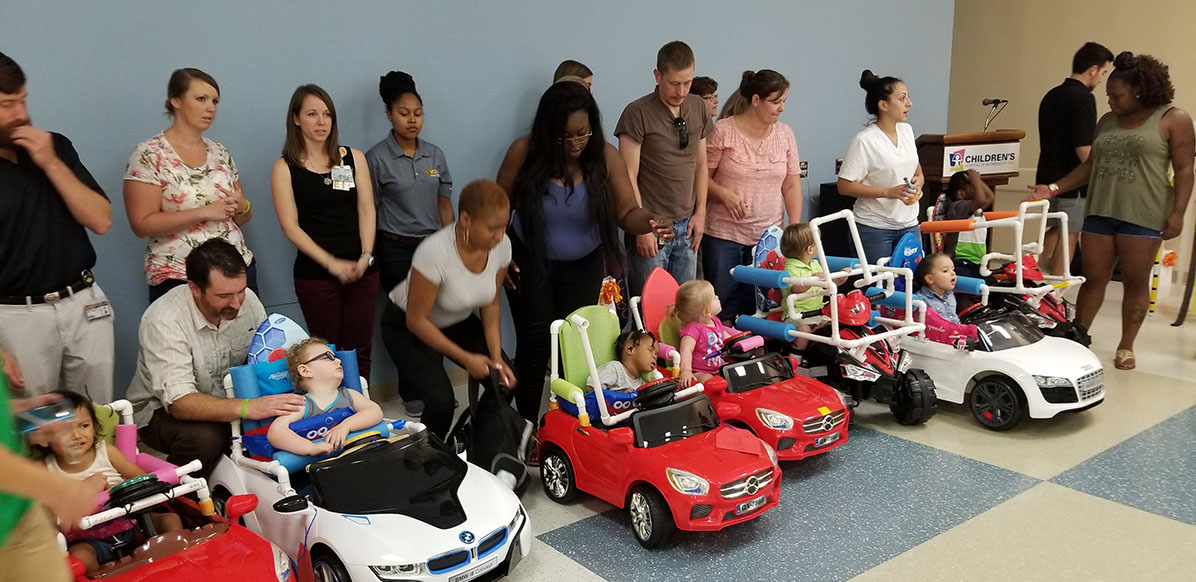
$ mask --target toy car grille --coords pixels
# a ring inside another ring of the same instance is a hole
[[[753,495],[766,487],[773,479],[773,470],[771,467],[754,474],[746,478],[735,481],[722,486],[719,491],[725,499],[732,499]]]
[[[1091,398],[1099,394],[1103,389],[1103,369],[1099,369],[1078,379],[1078,386],[1079,396],[1081,401]]]
[[[480,559],[486,556],[506,541],[508,532],[505,526],[492,533],[481,541],[476,549],[477,557]]]
[[[461,549],[430,559],[427,563],[428,571],[434,574],[438,574],[453,570],[469,562],[470,560],[470,551],[466,549]]]
[[[690,519],[700,519],[708,516],[711,512],[713,508],[711,505],[705,504],[699,504],[692,507],[690,514]]]
[[[842,423],[846,415],[846,409],[842,409],[823,416],[810,419],[803,422],[803,431],[808,434],[811,434],[830,431]]]
[[[790,437],[783,437],[778,440],[776,450],[787,450],[791,448],[795,444],[796,440]]]

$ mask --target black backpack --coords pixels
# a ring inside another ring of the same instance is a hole
[[[525,452],[534,430],[533,424],[525,419],[511,406],[512,390],[499,383],[497,371],[492,370],[485,392],[479,396],[480,382],[470,377],[468,385],[468,407],[461,415],[450,432],[448,442],[458,444],[466,453],[467,460],[497,475],[504,470],[515,477],[514,490],[520,492],[526,484],[528,475],[525,463]]]

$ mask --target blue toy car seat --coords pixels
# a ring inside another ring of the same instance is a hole
[[[250,398],[294,392],[284,358],[272,362],[248,364],[231,368],[230,373],[234,393],[237,398]],[[264,433],[250,433],[269,425],[274,418],[258,420],[241,419],[241,443],[251,454],[279,461],[289,472],[297,472],[309,464],[337,455],[339,451],[322,455],[306,456],[275,449],[268,441]],[[352,414],[347,408],[292,423],[291,428],[306,437],[321,435],[329,428]],[[341,385],[363,393],[355,350],[336,351],[336,356],[340,359],[344,376]],[[390,426],[385,420],[373,427],[350,433],[347,440],[359,435],[374,432],[385,438],[390,437]],[[318,443],[323,437],[312,439]]]

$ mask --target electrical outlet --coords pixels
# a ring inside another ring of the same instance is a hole
[[[800,178],[804,178],[808,177],[808,161],[799,161],[800,169]]]

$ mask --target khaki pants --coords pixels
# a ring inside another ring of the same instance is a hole
[[[53,303],[32,305],[0,305],[0,347],[15,357],[24,377],[26,394],[31,396],[48,393],[61,387],[87,395],[93,402],[106,403],[113,399],[114,341],[113,315],[88,321],[85,312],[86,306],[108,300],[98,284]]]
[[[10,533],[6,543],[0,547],[0,582],[68,582],[72,580],[67,564],[67,553],[58,546],[57,531],[48,512],[42,506],[34,504],[28,509],[22,519]]]

